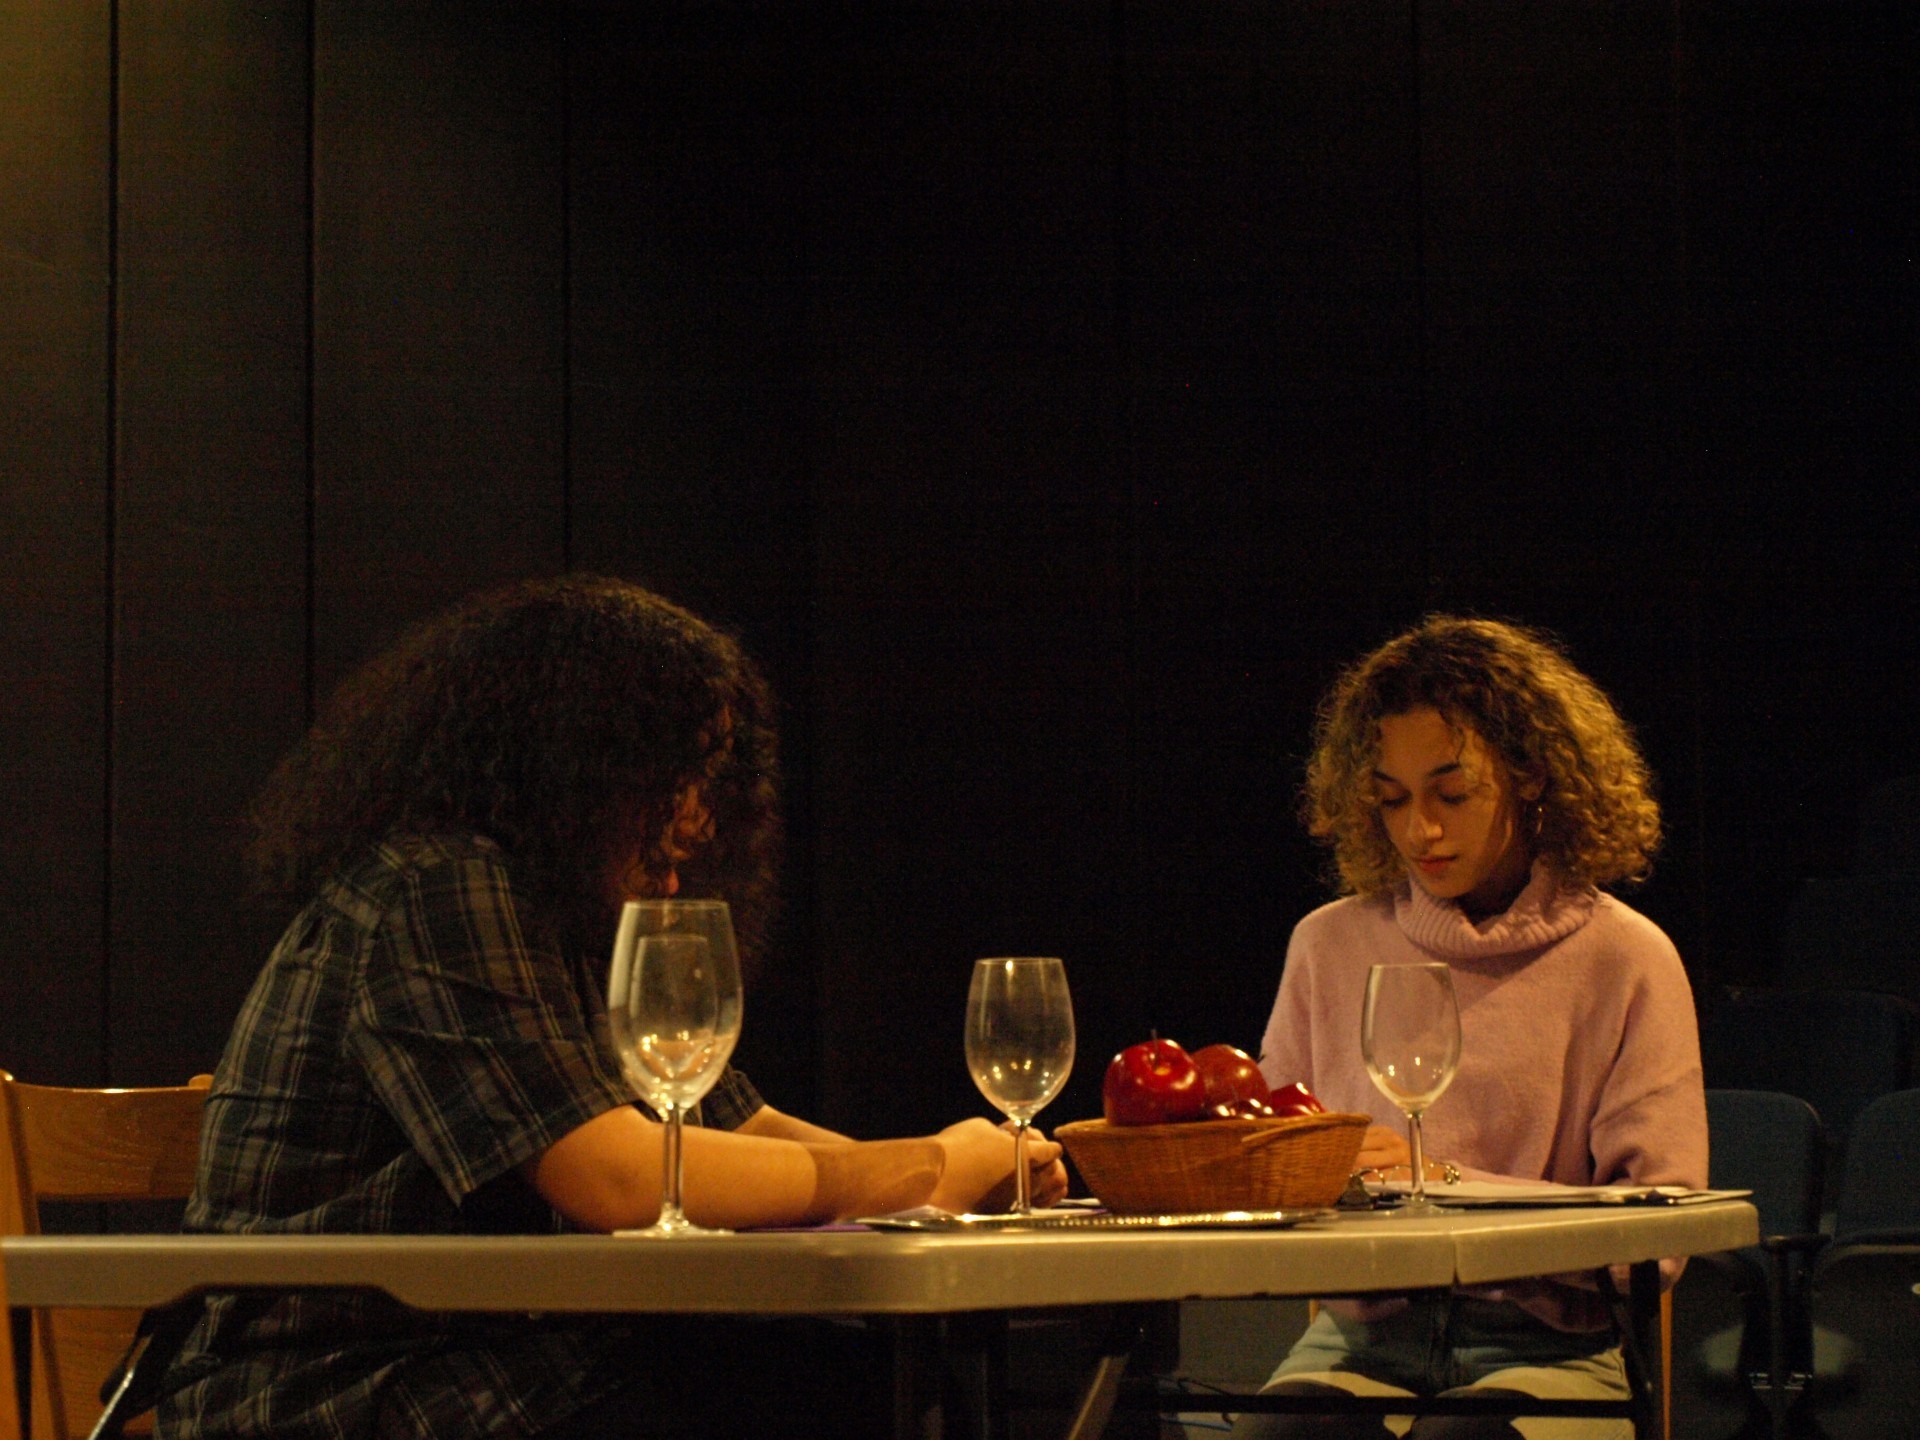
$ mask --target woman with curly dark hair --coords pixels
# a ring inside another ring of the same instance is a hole
[[[778,850],[776,747],[768,689],[732,639],[642,588],[617,580],[571,575],[481,595],[418,627],[352,677],[258,797],[252,857],[264,888],[298,907],[244,1005],[210,1090],[189,1229],[234,1233],[551,1231],[643,1227],[658,1213],[663,1149],[658,1125],[623,1079],[608,1036],[604,979],[621,903],[690,889],[730,902],[749,960],[764,945]],[[263,1303],[211,1296],[168,1379],[158,1425],[164,1437],[581,1436],[810,1432],[812,1391],[838,1373],[817,1351],[835,1337],[808,1334],[797,1349],[779,1326],[593,1317],[448,1318],[423,1315],[374,1296],[291,1293]],[[729,1068],[684,1136],[685,1208],[696,1223],[731,1227],[818,1222],[923,1203],[978,1209],[1011,1185],[1012,1137],[978,1118],[919,1139],[858,1143],[775,1110]],[[1065,1190],[1054,1144],[1034,1150],[1036,1188],[1049,1198]]]
[[[1545,634],[1497,621],[1436,615],[1369,654],[1338,678],[1320,708],[1301,810],[1310,832],[1330,846],[1343,897],[1305,917],[1294,931],[1260,1062],[1271,1084],[1304,1081],[1331,1109],[1373,1114],[1359,1163],[1386,1179],[1408,1179],[1411,1160],[1403,1119],[1373,1086],[1360,1052],[1360,1016],[1369,969],[1376,964],[1445,963],[1462,1009],[1463,1053],[1454,1082],[1425,1118],[1426,1178],[1443,1203],[1448,1182],[1706,1184],[1707,1138],[1699,1050],[1690,986],[1673,945],[1653,923],[1599,888],[1644,877],[1661,834],[1649,774],[1629,730],[1605,696]],[[1436,1295],[1328,1302],[1270,1380],[1269,1389],[1337,1389],[1380,1395],[1512,1390],[1547,1397],[1625,1399],[1629,1393],[1609,1313],[1589,1278],[1565,1277]],[[1386,1436],[1381,1422],[1243,1417],[1240,1436]],[[1529,1419],[1514,1422],[1529,1440],[1609,1440],[1630,1430],[1625,1421]],[[1415,1423],[1411,1436],[1515,1436],[1508,1420]]]
[[[677,811],[698,793],[704,839],[681,880],[730,902],[743,949],[754,950],[763,937],[778,862],[777,755],[772,699],[756,670],[732,639],[636,585],[575,575],[481,594],[415,628],[347,679],[304,741],[281,762],[252,806],[251,864],[258,887],[297,908],[342,862],[390,835],[465,831],[486,836],[512,857],[522,909],[567,942],[604,948],[619,908],[593,858],[639,859],[638,887],[662,891],[675,871],[662,843],[693,819]]]

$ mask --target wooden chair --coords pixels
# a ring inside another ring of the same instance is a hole
[[[42,1201],[111,1202],[184,1199],[194,1183],[202,1113],[211,1076],[197,1076],[185,1086],[141,1089],[69,1089],[22,1084],[0,1069],[0,1234],[38,1234]],[[140,1316],[129,1311],[67,1309],[32,1312],[28,1390],[30,1440],[67,1440],[87,1434],[103,1409],[97,1392],[131,1342]],[[6,1436],[4,1407],[0,1401],[0,1440]]]
[[[21,1440],[22,1435],[9,1309],[4,1255],[0,1255],[0,1317],[8,1317],[9,1323],[0,1327],[0,1440]]]

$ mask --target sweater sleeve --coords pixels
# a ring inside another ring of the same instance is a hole
[[[1633,928],[1618,957],[1625,994],[1619,1043],[1598,1099],[1589,1132],[1594,1183],[1677,1184],[1698,1188],[1708,1185],[1708,1139],[1697,1025],[1690,984],[1673,943],[1651,922],[1621,907],[1617,911]],[[1610,1321],[1593,1273],[1583,1272],[1505,1286],[1487,1287],[1482,1293],[1504,1296],[1555,1328],[1577,1331],[1601,1329]],[[1671,1288],[1686,1265],[1683,1258],[1660,1260],[1661,1289]],[[1615,1266],[1612,1273],[1616,1288],[1628,1285],[1627,1266]]]
[[[1708,1185],[1708,1140],[1698,1030],[1691,989],[1678,954],[1666,936],[1649,922],[1632,915],[1638,933],[1634,949],[1645,957],[1631,967],[1619,1048],[1600,1094],[1590,1128],[1595,1183],[1676,1184],[1699,1188]]]
[[[1299,926],[1291,936],[1277,995],[1261,1043],[1259,1065],[1268,1086],[1277,1088],[1298,1081],[1317,1093],[1319,1086],[1311,1072],[1312,1036],[1312,976]]]

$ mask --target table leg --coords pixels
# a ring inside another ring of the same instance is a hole
[[[886,1322],[891,1342],[892,1390],[892,1432],[895,1440],[941,1440],[940,1385],[940,1319],[934,1316],[908,1315],[891,1318]]]
[[[1769,1333],[1768,1408],[1771,1440],[1787,1440],[1789,1433],[1787,1415],[1787,1381],[1792,1365],[1788,1350],[1786,1289],[1787,1269],[1791,1257],[1785,1250],[1777,1250],[1767,1256]]]
[[[1666,1379],[1661,1362],[1664,1352],[1659,1332],[1660,1296],[1660,1273],[1658,1260],[1635,1263],[1630,1270],[1629,1309],[1635,1352],[1639,1358],[1640,1377],[1635,1386],[1635,1433],[1642,1440],[1666,1440],[1661,1418],[1664,1413]]]
[[[1145,1330],[1147,1311],[1140,1306],[1120,1306],[1113,1312],[1098,1344],[1091,1368],[1064,1440],[1098,1440],[1107,1427],[1120,1396],[1123,1377],[1139,1346]]]
[[[985,1311],[954,1314],[945,1319],[947,1385],[942,1404],[942,1440],[1009,1440],[1007,1373],[1009,1322],[1006,1312]]]
[[[1009,1413],[1007,1380],[1008,1318],[1004,1312],[972,1312],[946,1316],[893,1316],[888,1322],[892,1355],[892,1432],[896,1440],[1009,1440]]]
[[[11,1309],[7,1305],[7,1288],[4,1256],[0,1254],[0,1440],[19,1440],[24,1432],[18,1395]]]
[[[1669,1440],[1666,1423],[1667,1351],[1661,1322],[1662,1310],[1659,1261],[1636,1262],[1629,1267],[1629,1289],[1624,1299],[1618,1292],[1609,1269],[1595,1271],[1602,1294],[1609,1300],[1621,1338],[1630,1393],[1629,1403],[1636,1440]]]

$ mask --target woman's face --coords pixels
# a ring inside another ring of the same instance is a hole
[[[1374,777],[1380,820],[1413,881],[1435,899],[1456,901],[1474,922],[1504,910],[1525,885],[1532,861],[1531,848],[1521,833],[1515,784],[1506,767],[1471,727],[1453,724],[1432,707],[1384,717],[1380,723],[1380,751]]]

